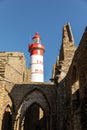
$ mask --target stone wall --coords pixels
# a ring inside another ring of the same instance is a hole
[[[0,76],[5,80],[9,82],[11,82],[15,84],[15,83],[30,82],[30,69],[27,69],[26,66],[24,54],[20,52],[0,52]]]
[[[76,51],[71,65],[69,69],[69,71],[66,78],[66,85],[67,91],[66,89],[67,95],[67,105],[68,103],[67,108],[68,114],[67,118],[68,117],[67,121],[68,119],[68,125],[67,129],[78,130],[78,129],[85,130],[87,129],[87,112],[86,108],[87,102],[86,103],[87,97],[87,90],[86,92],[87,88],[86,86],[87,79],[86,81],[87,75],[87,53],[86,51],[87,47],[86,49],[87,43],[87,28],[86,28],[79,45]]]
[[[48,127],[51,129],[55,129],[56,127],[56,86],[52,84],[48,83],[49,84],[45,83],[35,83],[37,84],[32,83],[30,84],[25,84],[15,85],[13,89],[12,89],[10,93],[9,93],[12,98],[12,100],[14,104],[14,108],[13,119],[15,122],[13,123],[14,125],[14,130],[17,130],[22,129],[22,126],[19,125],[21,122],[23,125],[24,114],[25,116],[26,111],[31,105],[35,103],[41,106],[41,107],[44,111],[45,112],[48,124]],[[20,123],[18,123],[19,121]]]
[[[56,63],[53,68],[53,70],[52,81],[57,84],[57,129],[60,130],[66,130],[67,128],[67,108],[66,93],[67,89],[66,91],[65,79],[68,72],[70,66],[72,62],[73,57],[76,49],[76,46],[74,44],[74,40],[71,29],[69,22],[68,24],[64,25],[63,30],[62,40],[62,44],[60,50],[59,56],[57,58]]]

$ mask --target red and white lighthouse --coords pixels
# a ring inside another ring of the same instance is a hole
[[[33,36],[32,41],[33,39],[33,43],[29,44],[29,48],[30,58],[31,72],[31,82],[44,82],[44,70],[43,61],[43,57],[45,49],[43,45],[41,43],[41,38],[38,33],[37,31],[35,34],[35,36]]]

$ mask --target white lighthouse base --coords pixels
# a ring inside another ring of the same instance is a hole
[[[31,82],[44,82],[44,79],[42,74],[38,74],[38,77],[37,74],[33,74],[31,77]]]
[[[44,78],[43,69],[43,56],[41,55],[32,55],[31,58],[31,82],[44,82]]]

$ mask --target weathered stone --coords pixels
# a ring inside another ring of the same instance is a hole
[[[30,80],[30,68],[26,68],[25,58],[24,57],[23,53],[17,52],[0,52],[0,130],[86,130],[87,128],[87,28],[86,28],[79,45],[77,49],[75,45],[74,44],[74,40],[69,22],[68,24],[64,25],[63,30],[62,43],[59,56],[57,56],[56,62],[53,67],[51,82],[45,83],[46,82],[36,83],[32,83]]]

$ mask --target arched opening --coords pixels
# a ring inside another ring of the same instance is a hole
[[[24,125],[23,128],[24,126],[23,130],[47,130],[47,121],[46,116],[44,111],[41,107],[41,106],[36,103],[34,103],[29,107],[28,108],[25,113],[24,120],[23,119],[24,123]]]
[[[12,115],[11,110],[9,106],[8,105],[4,113],[2,123],[2,130],[12,130]]]
[[[77,70],[75,66],[73,67],[72,80],[72,106],[74,110],[75,108],[75,110],[79,107],[80,103],[80,98],[79,94],[80,96],[79,91],[79,75]]]
[[[50,106],[48,101],[46,97],[43,92],[36,88],[35,89],[28,94],[27,94],[22,103],[20,107],[18,112],[20,116],[18,122],[18,124],[17,129],[20,130],[26,130],[33,129],[37,130],[35,129],[39,129],[43,130],[41,129],[49,130],[50,128]],[[43,118],[40,118],[39,120],[40,115],[43,115]],[[33,127],[34,125],[34,129]],[[44,114],[41,114],[42,113]]]

